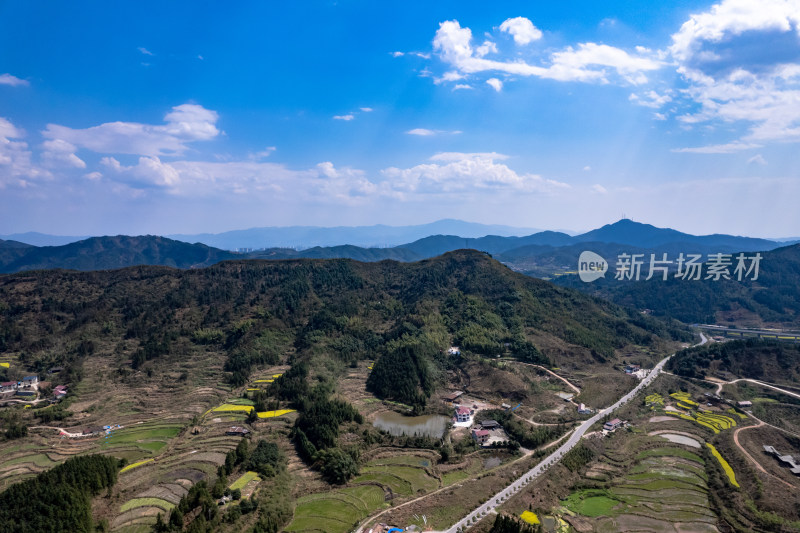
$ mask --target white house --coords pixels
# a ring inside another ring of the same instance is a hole
[[[469,407],[461,406],[455,408],[455,414],[456,422],[470,422],[471,411]]]

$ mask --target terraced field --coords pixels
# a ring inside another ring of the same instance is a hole
[[[703,532],[717,531],[716,526],[717,517],[710,508],[707,481],[703,458],[680,445],[666,444],[656,437],[636,436],[626,443],[622,450],[607,453],[589,470],[594,472],[590,479],[606,479],[605,483],[573,492],[561,505],[570,513],[574,513],[582,522],[591,524],[592,531],[608,532],[635,531],[678,532],[682,531]]]
[[[348,487],[302,497],[297,502],[294,519],[286,530],[294,532],[324,531],[328,533],[345,533],[353,529],[354,525],[383,506],[388,506],[385,499],[395,497],[407,498],[436,490],[440,485],[438,478],[433,475],[431,459],[425,456],[412,454],[402,454],[394,456],[372,459],[361,470],[361,474],[352,480]]]

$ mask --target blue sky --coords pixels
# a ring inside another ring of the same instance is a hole
[[[628,216],[641,221],[697,233],[723,232],[778,237],[800,234],[798,143],[800,128],[800,0],[633,2],[458,2],[139,2],[135,3],[0,1],[0,234],[32,230],[60,234],[213,232],[267,225],[311,225],[412,224],[447,218],[530,227],[588,229]]]

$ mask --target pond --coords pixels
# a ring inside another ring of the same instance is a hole
[[[488,470],[489,469],[499,466],[502,462],[502,457],[492,456],[484,459],[484,469]]]
[[[438,415],[406,416],[393,411],[385,411],[378,414],[372,425],[387,432],[395,436],[425,436],[437,438],[441,437],[444,433],[448,422],[452,419],[446,416]]]

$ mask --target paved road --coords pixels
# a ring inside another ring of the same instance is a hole
[[[568,440],[554,452],[504,489],[493,496],[486,502],[445,531],[448,533],[454,533],[467,530],[469,525],[493,511],[506,500],[530,483],[552,466],[562,459],[564,455],[578,443],[586,431],[605,416],[611,413],[634,398],[638,392],[649,385],[659,374],[671,355],[659,362],[649,374],[632,390],[611,406],[602,410],[579,426],[570,436]],[[705,344],[708,339],[701,333],[701,341],[699,345]]]

